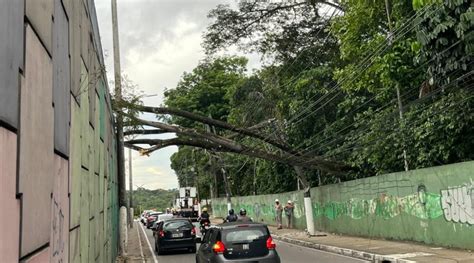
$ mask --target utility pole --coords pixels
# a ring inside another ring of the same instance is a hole
[[[255,159],[254,164],[254,169],[253,184],[253,195],[257,195],[256,186],[256,167],[257,159]]]
[[[220,162],[222,175],[223,177],[225,190],[226,194],[227,204],[228,212],[231,208],[231,198],[230,187],[228,181],[226,172],[223,166],[222,160],[219,156]]]
[[[389,0],[385,0],[385,5],[386,9],[387,19],[389,29],[389,33],[388,42],[390,46],[392,45],[393,33],[390,16],[391,14],[391,6]],[[398,84],[398,83],[394,86],[396,86],[397,102],[398,102],[399,116],[401,124],[402,125],[404,119],[403,114],[403,107],[400,92],[400,88]],[[405,171],[408,171],[409,169],[407,157],[407,152],[404,145],[403,147],[403,151],[404,165]]]
[[[114,65],[115,87],[115,100],[118,105],[122,100],[121,74],[120,57],[119,42],[118,31],[117,8],[117,0],[112,0],[112,14],[113,36]],[[117,113],[117,139],[118,145],[117,149],[118,169],[119,196],[119,206],[126,206],[125,189],[125,167],[124,163],[123,124],[123,119],[121,115]]]
[[[133,194],[132,167],[132,152],[131,148],[127,149],[129,150],[129,215],[130,213],[129,222],[129,227],[132,228],[133,228],[133,200]]]
[[[201,201],[200,197],[199,186],[198,175],[196,167],[195,168],[196,163],[194,151],[194,148],[192,151],[192,159],[193,165],[191,169],[193,173],[194,179],[194,184],[196,188],[196,197],[198,204],[198,214],[201,215]]]
[[[127,231],[126,222],[126,212],[125,206],[127,205],[126,199],[125,180],[124,146],[123,135],[123,119],[120,113],[117,115],[116,126],[117,148],[117,171],[119,194],[118,192],[119,197],[120,215],[120,245],[122,254],[126,254]],[[114,63],[115,89],[115,95],[116,107],[119,107],[122,100],[121,73],[120,62],[120,55],[119,42],[118,29],[117,6],[117,0],[111,0],[112,12],[113,41]],[[125,208],[125,213],[122,212]]]

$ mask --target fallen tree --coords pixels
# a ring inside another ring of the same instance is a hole
[[[308,169],[316,169],[334,174],[338,174],[347,172],[351,170],[350,166],[339,161],[331,160],[318,156],[303,154],[293,149],[287,144],[272,138],[257,131],[260,126],[273,122],[271,121],[266,121],[262,124],[258,124],[248,128],[235,126],[228,123],[183,110],[163,107],[134,106],[135,111],[153,113],[159,115],[161,114],[178,116],[204,124],[216,127],[232,132],[229,136],[222,136],[211,132],[173,125],[158,121],[150,121],[122,112],[135,126],[123,133],[126,135],[143,135],[172,133],[177,134],[175,138],[167,139],[145,138],[133,138],[125,141],[125,146],[138,151],[142,154],[148,155],[157,150],[170,146],[184,146],[182,145],[197,147],[217,152],[226,152],[240,154],[263,159],[283,163],[292,166],[304,167]],[[238,135],[259,140],[272,146],[276,150],[272,151],[264,150],[259,148],[247,146],[235,140]],[[153,129],[142,128],[146,126],[155,128]],[[304,177],[301,181],[307,181]]]

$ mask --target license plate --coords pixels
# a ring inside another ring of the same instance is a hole
[[[249,250],[249,244],[243,244],[242,249],[245,250]]]
[[[176,234],[172,234],[172,237],[175,238],[183,237],[183,233],[180,233]]]

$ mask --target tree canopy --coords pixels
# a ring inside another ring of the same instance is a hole
[[[236,8],[220,5],[210,11],[209,17],[214,19],[204,34],[203,46],[209,55],[235,44],[246,52],[260,52],[266,61],[258,71],[246,72],[247,59],[243,57],[224,57],[208,56],[191,73],[184,73],[177,87],[166,92],[164,107],[133,107],[137,110],[156,113],[160,124],[145,122],[140,124],[156,127],[156,131],[149,133],[176,132],[178,137],[172,141],[137,138],[130,140],[128,146],[147,151],[137,145],[150,145],[152,150],[168,145],[179,145],[179,151],[172,156],[172,168],[176,171],[180,185],[197,185],[203,197],[222,195],[226,190],[218,182],[226,181],[232,195],[260,194],[296,190],[301,179],[305,185],[313,186],[380,174],[470,160],[474,158],[474,93],[472,88],[474,83],[474,6],[469,0],[358,1],[345,0],[341,1],[312,1],[282,2],[241,1]],[[144,134],[143,128],[129,134]]]

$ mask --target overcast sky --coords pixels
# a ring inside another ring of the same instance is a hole
[[[201,35],[210,21],[207,17],[208,11],[220,3],[226,3],[230,1],[198,0],[118,0],[118,12],[120,47],[122,72],[125,74],[147,94],[156,96],[143,99],[146,105],[159,106],[163,100],[163,92],[165,88],[171,89],[175,87],[184,71],[191,71],[205,55],[201,47]],[[179,187],[176,175],[170,167],[170,156],[177,151],[177,147],[167,147],[154,153],[148,157],[141,157],[135,151],[132,155],[134,188],[141,186],[150,189],[162,188],[167,189]],[[104,52],[107,72],[109,80],[113,80],[113,59],[111,13],[111,0],[95,0],[101,38]],[[249,68],[259,67],[258,56],[250,56]],[[126,149],[126,158],[128,158],[128,149]]]

